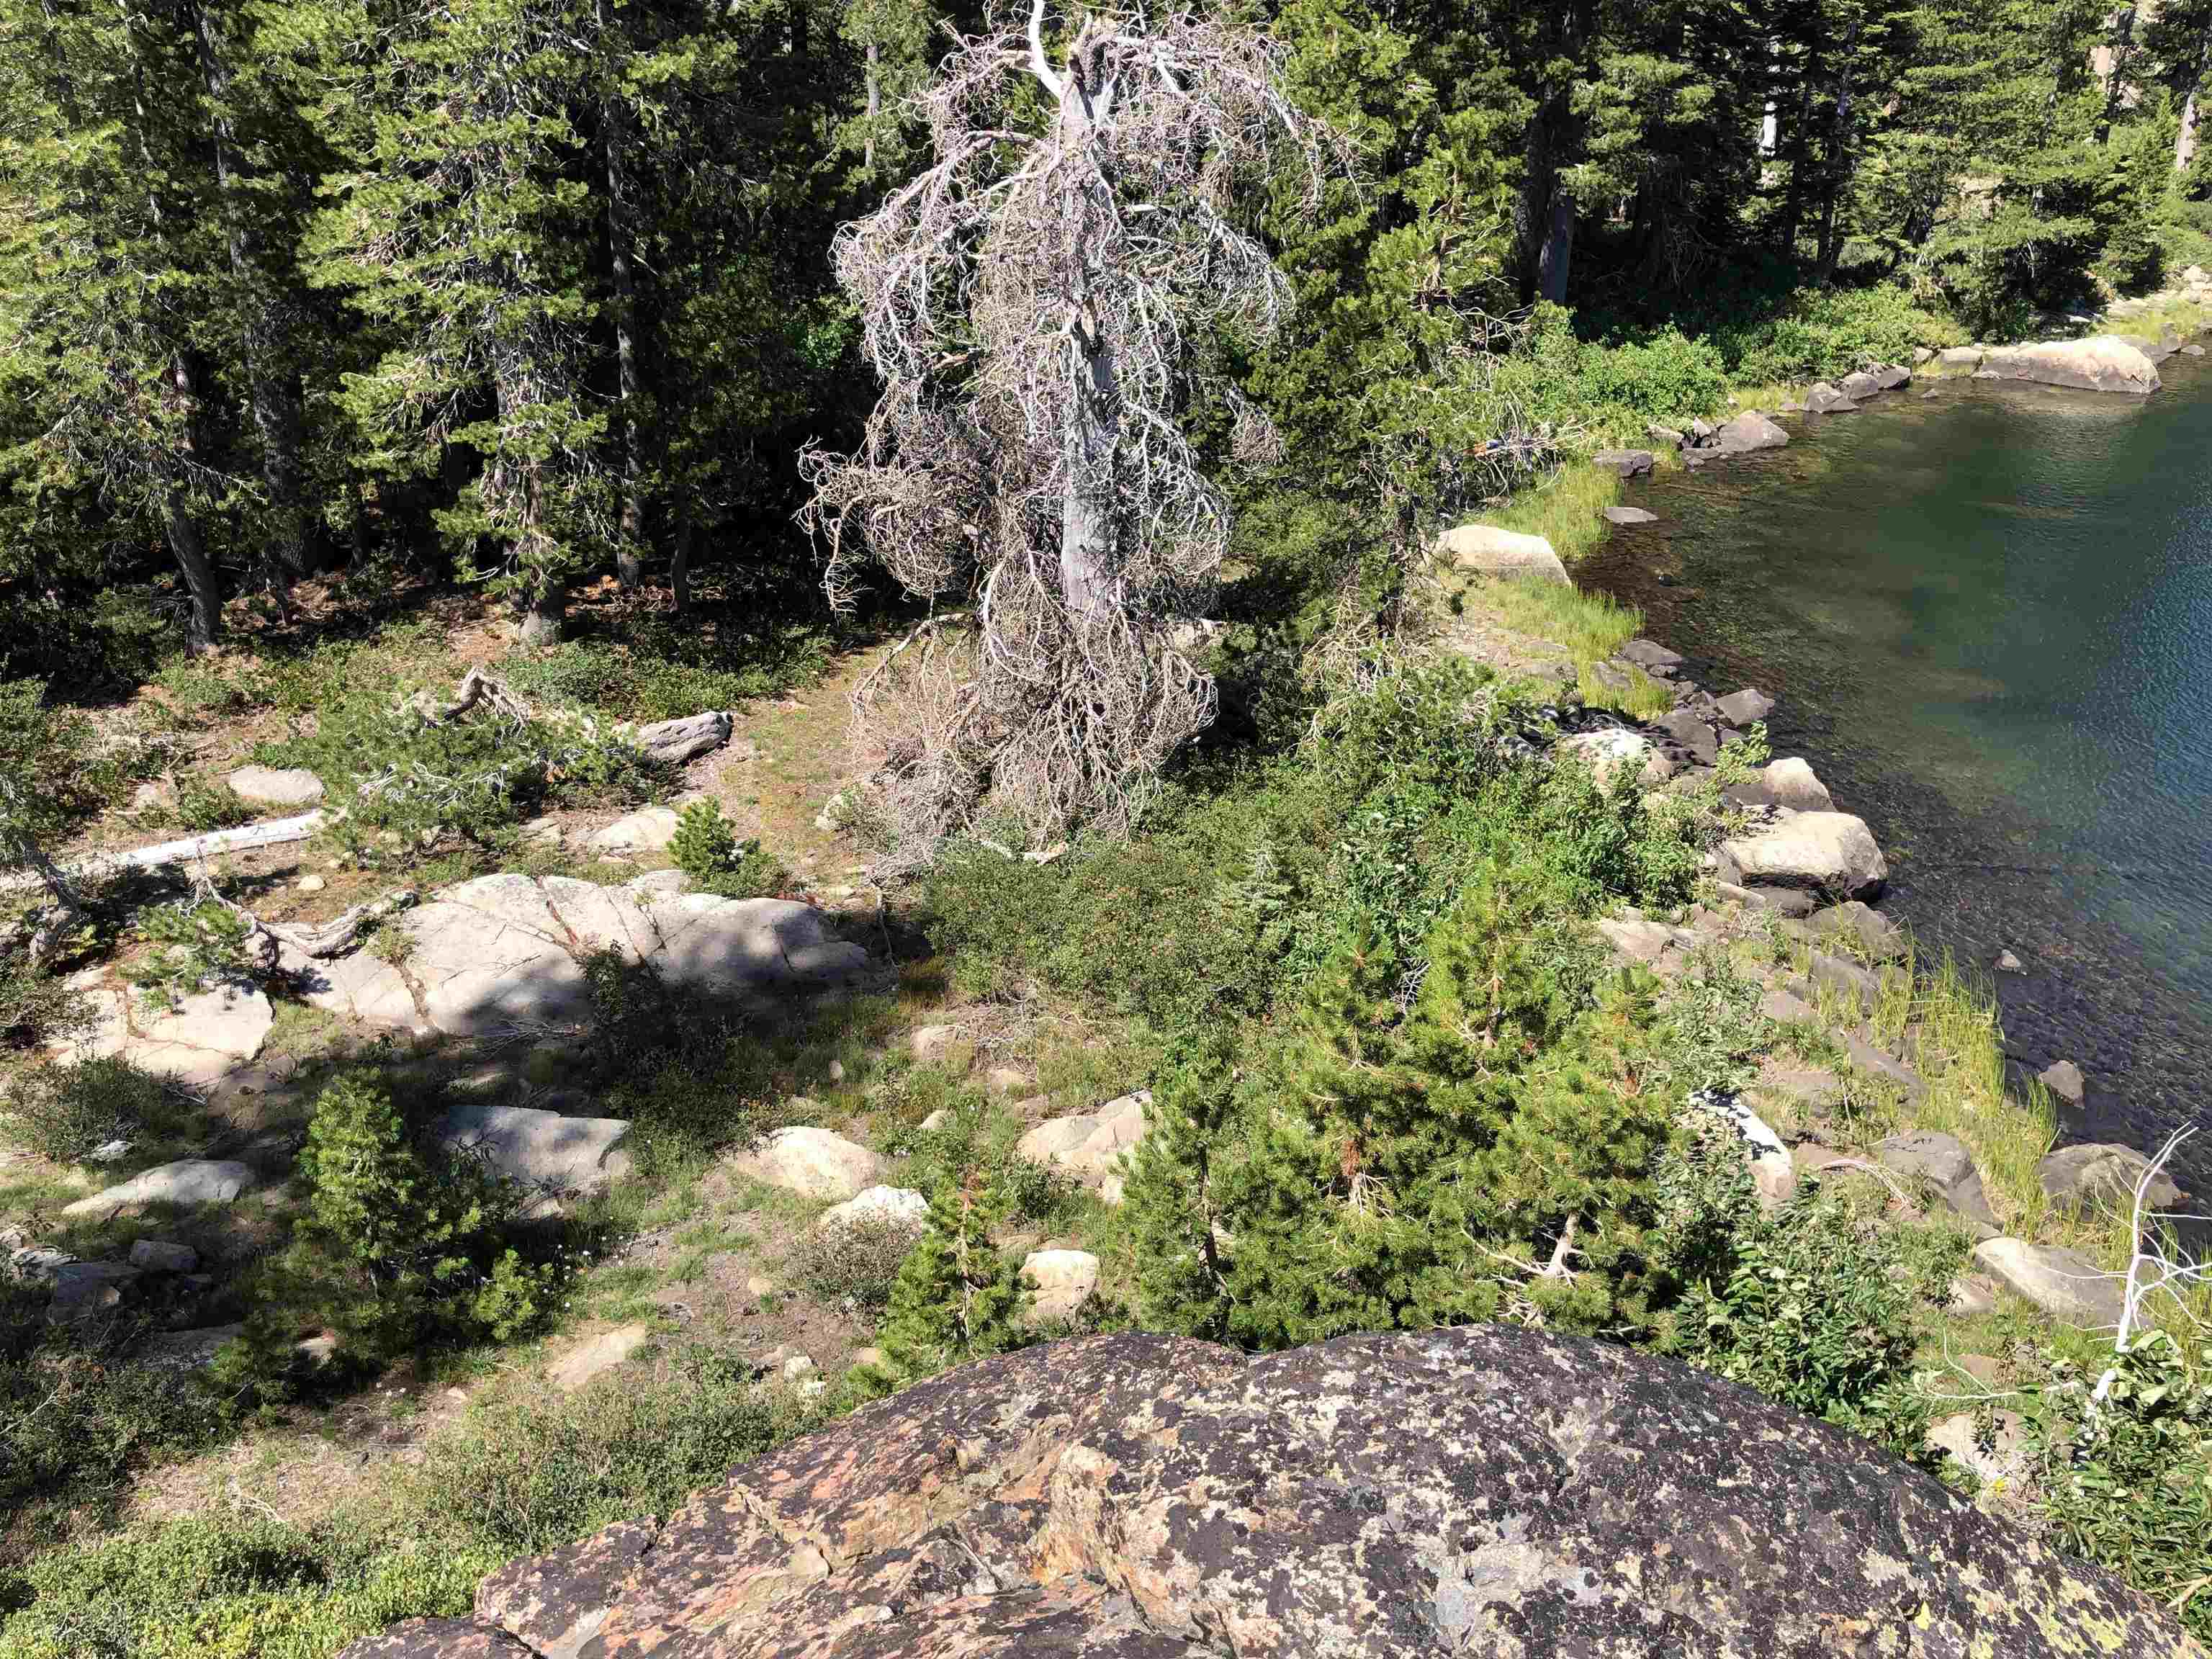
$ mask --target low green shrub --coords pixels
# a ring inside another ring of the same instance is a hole
[[[232,1367],[257,1385],[275,1389],[297,1378],[294,1343],[302,1329],[326,1328],[336,1334],[337,1360],[329,1382],[436,1344],[510,1340],[538,1326],[552,1313],[568,1269],[557,1240],[523,1224],[529,1197],[473,1158],[425,1148],[386,1089],[365,1073],[333,1079],[317,1099],[296,1173],[307,1199],[290,1242],[254,1286],[247,1343]]]
[[[716,801],[709,798],[692,802],[683,810],[669,851],[672,860],[697,890],[732,898],[750,898],[780,892],[790,884],[790,875],[777,860],[763,850],[757,838],[740,839]]]
[[[2051,1383],[2029,1397],[2028,1439],[2036,1505],[2067,1551],[2109,1567],[2176,1614],[2199,1640],[2212,1640],[2212,1344],[2191,1347],[2164,1331],[2140,1334],[2098,1370],[2050,1353]],[[2092,1403],[2101,1384],[2105,1397]]]
[[[889,1377],[902,1382],[937,1373],[957,1364],[1019,1347],[1030,1339],[1021,1321],[1027,1295],[1022,1285],[1018,1261],[1000,1252],[993,1235],[1006,1218],[1006,1204],[980,1174],[962,1184],[943,1183],[933,1195],[924,1231],[899,1269],[878,1337]]]
[[[168,1084],[118,1056],[99,1054],[71,1065],[22,1068],[13,1080],[7,1095],[7,1115],[11,1135],[26,1148],[55,1163],[76,1163],[111,1141],[137,1142],[172,1133],[190,1113],[186,1103],[171,1094]]]
[[[174,815],[180,827],[195,835],[247,823],[254,817],[254,809],[228,787],[188,774],[176,780]]]
[[[212,896],[194,896],[153,908],[141,915],[138,930],[153,948],[143,957],[122,969],[122,976],[156,1006],[173,1008],[181,1000],[216,981],[251,977],[246,947],[252,925],[244,912]]]

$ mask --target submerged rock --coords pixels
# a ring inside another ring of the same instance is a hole
[[[1389,1659],[1448,1653],[1641,1659],[1695,1655],[1990,1655],[2041,1659],[2096,1652],[2181,1659],[2196,1650],[2167,1613],[2113,1577],[2000,1522],[1857,1437],[1679,1364],[1583,1339],[1491,1326],[1357,1337],[1253,1358],[1186,1339],[1123,1333],[1019,1351],[931,1378],[740,1468],[668,1519],[624,1522],[566,1549],[502,1567],[478,1586],[472,1620],[416,1620],[347,1649],[345,1659],[437,1659],[529,1654],[838,1659],[1199,1659],[1224,1653]]]
[[[2055,1062],[2039,1074],[2039,1079],[2053,1096],[2070,1105],[2078,1106],[2083,1103],[2086,1092],[2086,1079],[2080,1066],[2072,1060],[2062,1059]]]

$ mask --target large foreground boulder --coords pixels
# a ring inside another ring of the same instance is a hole
[[[1190,1340],[1127,1334],[1079,1340],[988,1359],[922,1383],[742,1468],[660,1523],[626,1521],[566,1550],[502,1568],[479,1585],[473,1620],[418,1620],[346,1650],[347,1659],[563,1655],[580,1659],[1399,1659],[1459,1654],[1537,1659],[1718,1659],[1726,1655],[2034,1659],[2092,1654],[2182,1659],[2200,1650],[2160,1608],[2114,1578],[1994,1519],[1865,1441],[1680,1364],[1579,1339],[1485,1326],[1444,1332],[1358,1336],[1254,1359]]]
[[[2042,343],[2002,348],[1988,354],[1982,371],[2000,378],[2102,392],[2147,394],[2159,389],[2162,381],[2154,363],[2140,349],[2118,337],[2107,335],[2079,340]]]

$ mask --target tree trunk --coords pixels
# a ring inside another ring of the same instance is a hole
[[[2198,118],[2198,96],[2209,62],[2212,60],[2212,18],[2208,18],[2206,27],[2200,36],[2184,100],[2175,149],[2174,172],[2185,173],[2191,164],[2197,148],[2197,131]]]
[[[675,528],[671,568],[672,605],[678,617],[689,615],[691,608],[690,566],[695,535],[695,520],[689,500],[679,501],[677,507],[678,520]]]
[[[626,113],[617,97],[610,94],[602,100],[601,122],[607,202],[605,222],[613,293],[611,313],[617,356],[616,439],[618,453],[618,512],[617,578],[625,589],[635,590],[642,585],[643,509],[640,493],[637,421],[641,401],[635,349],[635,288],[631,258],[626,161]],[[598,19],[603,44],[610,35],[606,0],[598,0]]]
[[[864,168],[872,171],[875,161],[877,125],[880,110],[879,65],[880,46],[872,38],[865,46],[866,131],[864,139]]]
[[[221,598],[218,577],[205,552],[199,526],[190,501],[189,467],[196,448],[192,430],[197,406],[196,391],[187,361],[180,351],[173,356],[168,377],[180,412],[179,448],[185,464],[182,469],[173,460],[165,460],[161,467],[160,507],[166,537],[185,580],[191,604],[185,644],[188,653],[195,655],[211,647],[222,635]]]
[[[526,590],[520,601],[520,619],[518,636],[525,645],[544,646],[558,642],[564,625],[567,590],[566,584],[548,575]]]
[[[2133,44],[2136,8],[2129,3],[2116,9],[2109,48],[2111,59],[2103,109],[2096,135],[2096,142],[2101,145],[2107,142],[2118,112],[2125,88],[2125,74]]]
[[[1078,387],[1068,478],[1064,498],[1060,567],[1063,599],[1071,614],[1085,621],[1112,608],[1109,563],[1113,550],[1116,453],[1118,436],[1118,393],[1111,346],[1089,328],[1087,318],[1079,334],[1086,374]]]
[[[234,129],[229,108],[230,70],[205,4],[193,4],[191,18],[213,123],[213,155],[218,191],[227,224],[228,258],[244,303],[244,348],[251,411],[262,445],[262,467],[270,508],[268,560],[276,588],[310,573],[301,455],[305,425],[298,383],[289,369],[289,343],[281,298],[273,291],[249,207],[240,197]]]
[[[207,556],[191,501],[191,471],[196,447],[197,393],[191,367],[181,349],[171,349],[165,376],[169,390],[165,400],[177,416],[177,456],[164,454],[155,463],[156,506],[167,542],[185,581],[191,605],[185,641],[188,654],[197,654],[212,647],[222,632],[218,576]],[[146,202],[154,243],[166,261],[166,240],[156,170],[148,131],[143,70],[137,55],[137,33],[126,0],[117,0],[132,71],[136,147],[145,172]]]
[[[1554,178],[1547,223],[1538,259],[1537,288],[1541,297],[1556,304],[1566,304],[1572,254],[1577,226],[1577,209],[1571,195]]]
[[[1822,175],[1821,220],[1816,255],[1815,283],[1823,287],[1831,283],[1840,255],[1839,202],[1854,172],[1853,130],[1854,94],[1850,76],[1858,28],[1856,18],[1845,33],[1838,59],[1835,100]]]

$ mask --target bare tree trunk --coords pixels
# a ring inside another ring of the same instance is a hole
[[[1577,222],[1577,209],[1573,198],[1554,178],[1547,223],[1538,258],[1536,287],[1542,298],[1561,306],[1566,303]]]
[[[690,502],[686,499],[678,501],[671,568],[672,604],[676,615],[687,616],[691,610],[690,566],[695,535],[695,521]]]
[[[191,23],[213,119],[213,153],[219,196],[228,223],[228,255],[245,305],[244,338],[252,413],[262,445],[263,473],[270,503],[269,562],[275,587],[310,573],[302,482],[303,416],[298,384],[287,368],[289,343],[282,300],[273,289],[248,206],[240,199],[235,137],[228,104],[231,73],[206,5],[196,3],[191,9]]]
[[[178,416],[178,458],[164,454],[156,463],[157,501],[166,539],[185,579],[191,605],[186,635],[186,651],[194,655],[212,647],[222,631],[218,579],[208,557],[190,499],[190,473],[194,453],[198,399],[191,368],[182,349],[172,348],[166,373],[169,404]],[[137,55],[137,33],[127,0],[117,0],[132,69],[136,144],[145,172],[146,203],[155,245],[166,253],[163,216],[148,127],[143,70]]]
[[[2174,163],[2175,173],[2186,173],[2196,154],[2198,116],[2198,97],[2209,62],[2212,62],[2212,19],[2209,19],[2204,31],[2201,33],[2185,98],[2176,143]]]
[[[2120,108],[2126,85],[2125,76],[2132,50],[2136,9],[2133,4],[2123,4],[2114,13],[2109,49],[2111,63],[2106,87],[2106,96],[2095,139],[2100,145],[2107,142]]]
[[[182,351],[172,356],[169,378],[180,413],[179,447],[186,465],[182,470],[172,460],[161,464],[161,508],[166,536],[185,581],[191,605],[186,641],[187,653],[196,654],[213,647],[222,634],[220,586],[217,575],[205,552],[199,526],[190,503],[189,467],[196,447],[193,432],[198,401],[190,367]]]
[[[879,64],[880,46],[872,39],[866,44],[865,49],[866,131],[864,138],[864,167],[872,170],[874,165],[876,145],[876,131],[880,109]]]
[[[643,510],[639,485],[637,414],[641,404],[635,343],[635,287],[631,259],[625,147],[627,115],[617,97],[609,94],[602,102],[601,117],[607,198],[606,228],[614,299],[611,313],[615,337],[617,380],[616,419],[619,473],[617,578],[624,588],[635,590],[642,585]],[[610,33],[607,0],[598,0],[597,15],[603,43]]]
[[[1113,554],[1116,449],[1118,440],[1118,393],[1111,346],[1086,328],[1079,334],[1086,371],[1085,384],[1078,387],[1071,460],[1065,496],[1060,561],[1062,593],[1070,612],[1086,621],[1111,609],[1113,599],[1109,565]]]
[[[1839,201],[1852,174],[1854,161],[1852,146],[1854,95],[1850,76],[1858,27],[1855,18],[1845,35],[1839,59],[1834,106],[1822,177],[1823,194],[1820,226],[1816,256],[1815,283],[1824,287],[1832,282],[1842,248],[1838,219]]]

